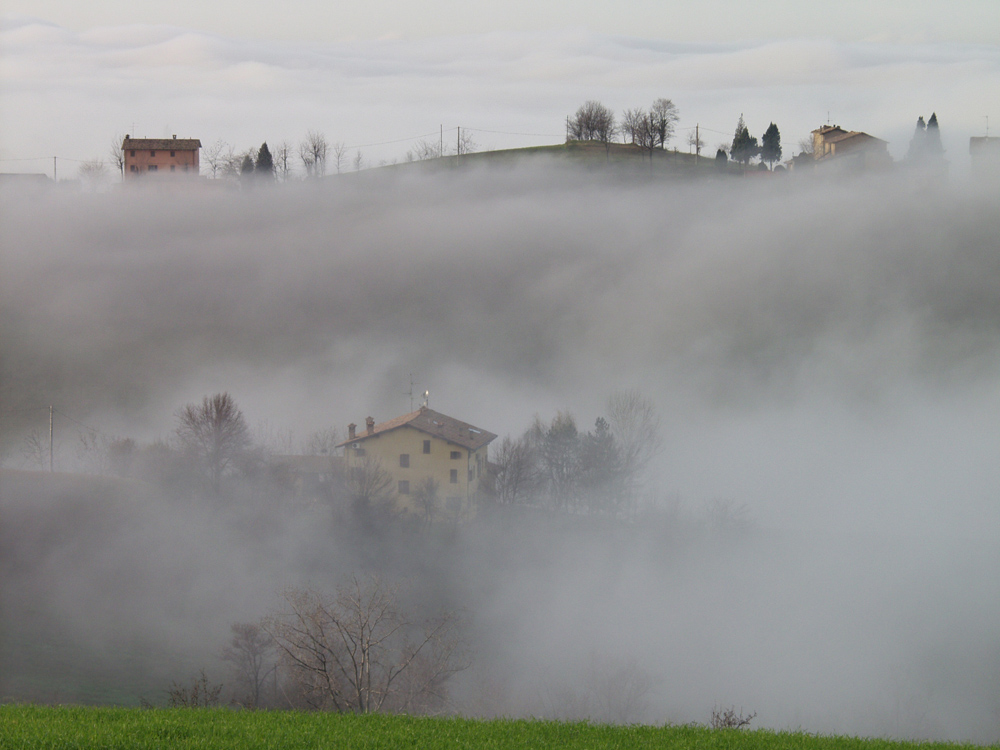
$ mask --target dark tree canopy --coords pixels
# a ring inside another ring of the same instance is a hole
[[[730,155],[733,160],[739,162],[744,165],[748,164],[758,154],[760,150],[756,137],[751,136],[742,115],[741,115],[738,121],[730,151]]]
[[[940,132],[936,113],[933,113],[927,123],[926,134],[926,146],[928,154],[936,156],[943,154],[944,151],[940,136]]]
[[[907,153],[907,160],[914,162],[921,162],[929,160],[937,160],[943,155],[944,151],[940,136],[937,114],[933,112],[926,124],[923,117],[919,116]]]
[[[762,160],[772,166],[775,162],[780,161],[782,153],[780,141],[780,133],[776,124],[772,122],[767,129],[762,137],[761,142],[760,153]]]
[[[243,158],[240,169],[240,174],[241,178],[249,177],[254,174],[255,166],[252,156],[248,152]]]
[[[274,168],[273,157],[265,141],[258,151],[255,169],[256,176],[271,179],[274,175]]]

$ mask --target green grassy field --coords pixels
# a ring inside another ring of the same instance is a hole
[[[923,743],[841,737],[820,737],[797,733],[777,733],[769,731],[711,730],[700,727],[613,726],[524,720],[477,720],[378,715],[359,716],[324,713],[273,712],[240,712],[223,709],[139,709],[0,705],[0,748],[36,749],[89,748],[113,749],[194,748],[206,750],[232,748],[373,750],[377,748],[421,748],[458,750],[468,748],[625,749],[659,748],[682,749],[842,750],[853,748],[868,750],[955,748],[976,746],[945,743]]]

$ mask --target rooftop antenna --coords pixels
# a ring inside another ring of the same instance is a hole
[[[408,395],[410,400],[410,409],[411,413],[414,410],[413,405],[414,398],[414,394],[413,390],[414,382],[412,373],[409,373],[409,390],[403,394]]]
[[[429,390],[425,390],[423,396],[423,402],[422,407],[424,408],[428,408],[429,402],[429,394],[430,396]]]

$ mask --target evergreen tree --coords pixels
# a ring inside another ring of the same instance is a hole
[[[266,142],[264,142],[258,151],[255,169],[256,176],[268,180],[272,180],[274,176],[274,166],[273,159]]]
[[[251,178],[253,176],[255,167],[253,159],[249,152],[243,158],[240,169],[240,179],[243,180]]]
[[[730,151],[731,158],[735,161],[742,163],[744,166],[758,154],[760,149],[756,137],[750,135],[747,127],[741,114],[735,130],[734,137]]]
[[[925,134],[926,139],[925,143],[927,155],[936,157],[943,155],[944,151],[941,141],[939,127],[936,113],[933,113],[927,123]]]
[[[772,122],[767,129],[761,139],[761,144],[760,153],[762,161],[766,162],[773,168],[774,162],[780,161],[782,153],[780,142],[780,133],[776,124]]]
[[[913,137],[912,136],[907,155],[907,159],[920,159],[925,155],[926,149],[926,137],[927,139],[925,120],[921,115],[917,121]]]

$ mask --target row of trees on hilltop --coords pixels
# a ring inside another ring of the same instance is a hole
[[[679,109],[670,99],[660,98],[654,101],[648,110],[642,108],[626,109],[619,121],[612,110],[599,102],[593,100],[585,102],[572,117],[566,117],[566,141],[597,141],[603,143],[608,153],[612,143],[620,136],[623,142],[638,146],[651,155],[656,148],[664,149],[673,136],[679,116]]]

